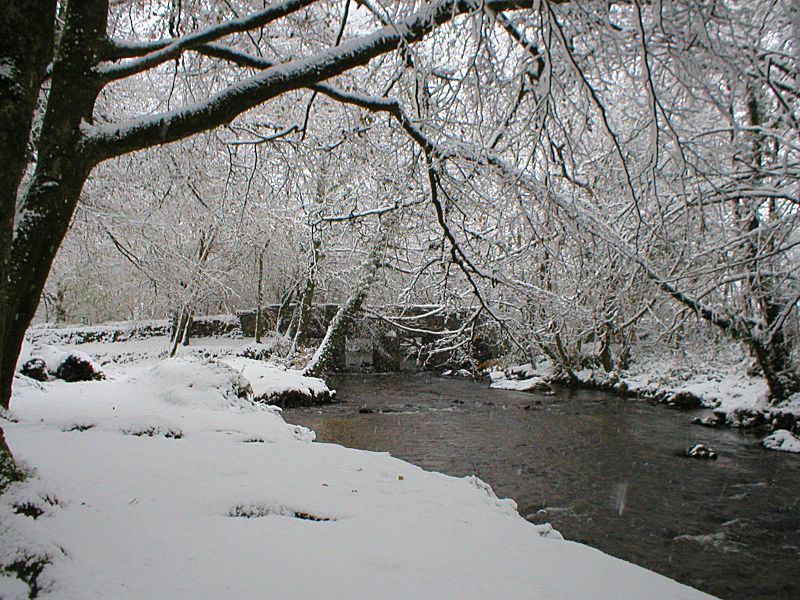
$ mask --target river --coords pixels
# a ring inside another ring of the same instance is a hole
[[[522,516],[535,523],[549,522],[568,539],[582,542],[717,596],[732,599],[800,599],[800,456],[762,450],[757,437],[728,429],[708,429],[688,424],[691,418],[704,412],[682,412],[601,392],[561,389],[553,396],[487,389],[487,384],[426,374],[379,375],[347,374],[331,379],[341,402],[331,406],[285,410],[285,420],[315,429],[319,440],[368,450],[383,451],[423,467],[455,476],[475,474],[491,485],[498,496],[514,498]],[[680,457],[683,449],[699,441],[708,444],[720,454],[716,461]]]

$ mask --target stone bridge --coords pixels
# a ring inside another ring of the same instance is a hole
[[[421,348],[430,347],[440,336],[435,332],[456,331],[469,317],[471,312],[465,311],[448,312],[436,305],[416,305],[404,308],[401,314],[387,313],[387,317],[377,316],[378,311],[361,312],[350,324],[346,338],[335,350],[333,368],[338,371],[367,366],[378,372],[388,372],[399,371],[409,356]],[[290,330],[296,317],[294,305],[269,304],[262,308],[264,331],[285,333]],[[481,334],[471,341],[470,353],[475,360],[482,361],[497,357],[502,351],[486,320],[481,318],[478,325]],[[312,307],[308,337],[312,343],[318,343],[324,336],[328,326],[339,308],[338,304],[319,304]],[[255,336],[256,310],[238,312],[243,335],[250,338]]]

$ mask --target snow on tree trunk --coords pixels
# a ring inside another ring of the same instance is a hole
[[[307,341],[312,319],[313,302],[316,289],[317,275],[321,258],[320,247],[322,243],[318,240],[314,239],[312,242],[312,248],[305,286],[300,298],[299,316],[297,328],[293,342],[293,346],[304,345]]]
[[[174,322],[170,345],[169,357],[174,357],[180,344],[185,346],[189,344],[191,324],[192,322],[192,313],[190,308],[183,305],[176,315]]]
[[[28,163],[27,147],[40,86],[53,53],[54,36],[55,2],[51,0],[6,0],[0,12],[0,91],[0,169],[0,406],[8,408],[16,359],[21,343],[18,327],[13,327],[16,311],[12,279],[13,235],[17,193]]]
[[[0,427],[0,495],[4,492],[7,486],[12,483],[25,479],[25,474],[17,465],[14,459],[11,451],[7,444],[2,427]]]
[[[360,310],[363,303],[367,297],[383,262],[383,256],[393,220],[389,218],[386,223],[382,223],[369,255],[368,259],[362,267],[362,273],[354,289],[346,300],[339,308],[328,326],[324,337],[309,363],[303,370],[303,375],[318,377],[324,375],[329,368],[336,349],[342,347],[346,338],[348,329],[352,320]]]
[[[261,343],[264,328],[263,301],[263,279],[264,275],[263,260],[264,251],[263,250],[259,253],[258,260],[258,274],[256,298],[256,312],[255,335],[255,343]]]
[[[91,157],[78,145],[82,137],[79,124],[91,118],[98,89],[92,73],[97,46],[105,38],[107,2],[100,0],[72,5],[61,30],[59,52],[52,66],[46,112],[39,133],[35,167],[21,194],[20,188],[29,158],[27,147],[39,92],[47,66],[53,56],[56,2],[7,0],[0,13],[0,88],[10,91],[0,94],[0,256],[0,406],[8,408],[16,363],[26,330],[32,319],[58,248],[67,230],[81,190],[92,165]],[[4,440],[0,446],[0,460],[6,466],[14,464]]]

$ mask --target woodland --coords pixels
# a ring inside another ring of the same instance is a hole
[[[173,317],[178,326],[192,315],[229,313],[267,303],[294,303],[301,308],[288,335],[302,343],[311,303],[340,303],[415,327],[403,310],[420,304],[465,315],[458,327],[439,333],[438,349],[464,352],[482,322],[520,358],[545,356],[567,375],[587,365],[618,372],[642,349],[718,343],[745,346],[776,404],[800,392],[800,197],[800,6],[791,0],[620,0],[399,0],[5,0],[0,15],[0,398],[7,410],[22,338],[34,319],[76,323]],[[4,448],[6,480],[15,478],[13,461]]]

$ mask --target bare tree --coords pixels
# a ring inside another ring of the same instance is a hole
[[[401,212],[410,242],[392,258],[392,276],[409,276],[412,283],[396,283],[402,297],[436,297],[493,317],[516,347],[546,353],[569,370],[588,359],[618,370],[637,327],[658,310],[689,311],[752,348],[777,402],[800,389],[797,367],[798,257],[798,198],[800,106],[795,7],[788,3],[606,2],[464,0],[402,1],[383,6],[369,1],[281,0],[267,7],[248,1],[189,1],[178,14],[165,5],[162,18],[152,18],[138,2],[97,0],[6,0],[0,24],[0,161],[5,167],[0,177],[0,405],[8,407],[16,356],[90,172],[105,161],[225,126],[240,138],[229,143],[271,149],[261,159],[288,172],[309,167],[296,162],[295,148],[315,142],[328,154],[380,129],[393,146],[396,169],[409,179],[402,194],[344,206],[357,192],[338,171],[342,192],[327,192],[320,224]],[[322,123],[328,139],[314,138],[314,125]]]
[[[334,354],[337,349],[343,347],[349,329],[353,320],[361,310],[374,284],[380,268],[383,266],[387,243],[392,233],[394,218],[391,214],[384,222],[380,222],[366,261],[360,266],[359,275],[354,287],[349,293],[348,297],[339,307],[328,326],[326,333],[315,353],[304,369],[304,374],[311,376],[321,376],[329,371]]]
[[[337,4],[315,0],[284,0],[241,17],[219,6],[219,21],[188,28],[174,17],[162,31],[170,36],[157,39],[161,31],[146,39],[114,39],[114,27],[121,27],[118,16],[126,10],[134,17],[127,22],[136,25],[135,4],[117,3],[110,11],[108,0],[75,0],[62,5],[53,0],[11,0],[5,3],[0,21],[0,71],[4,91],[0,101],[0,161],[4,165],[0,191],[0,405],[8,407],[15,362],[25,332],[33,316],[56,252],[67,230],[86,179],[98,163],[123,154],[177,140],[228,123],[239,114],[284,94],[312,86],[418,41],[441,24],[486,5],[501,10],[528,7],[528,1],[481,2],[440,0],[408,12],[404,3],[388,24],[362,28],[363,32],[347,39],[321,40],[295,49],[294,59],[277,56],[254,73],[250,64],[219,85],[207,87],[207,94],[175,109],[168,105],[158,112],[126,120],[109,120],[96,112],[99,98],[122,88],[125,80],[162,68],[190,52],[240,62],[245,54],[235,43],[251,43],[247,32],[265,30],[305,8],[328,14]],[[218,43],[225,38],[233,40],[230,46]],[[37,111],[40,98],[43,102],[42,112]]]

